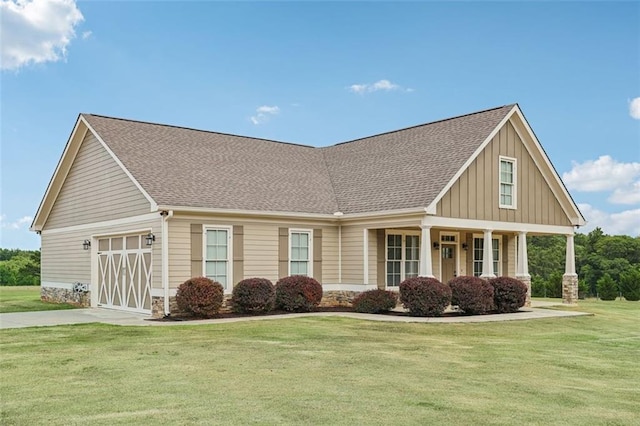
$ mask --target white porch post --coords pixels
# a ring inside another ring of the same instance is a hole
[[[364,227],[363,232],[363,284],[368,285],[369,283],[369,252],[368,254],[369,246],[368,248],[369,240],[368,229]]]
[[[572,233],[566,236],[566,247],[565,272],[563,276],[562,288],[563,298],[563,303],[568,304],[576,304],[578,297],[578,277],[575,268],[575,260],[574,237]]]
[[[492,230],[488,229],[484,230],[483,253],[483,266],[481,278],[488,279],[496,277],[493,267],[493,259],[492,236]]]
[[[527,285],[527,294],[525,304],[525,306],[530,306],[531,302],[531,277],[528,270],[528,258],[527,249],[526,232],[520,232],[518,238],[518,254],[517,259],[516,278],[518,279]]]
[[[423,277],[427,277],[434,278],[433,271],[431,253],[431,237],[430,239],[431,226],[425,225],[421,225],[421,236],[420,253],[419,276]]]

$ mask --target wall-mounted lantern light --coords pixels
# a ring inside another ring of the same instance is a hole
[[[89,250],[89,249],[91,246],[91,241],[87,239],[85,239],[82,244],[84,250]]]
[[[467,243],[463,243],[462,246],[463,250],[467,251],[468,249],[468,245]]]
[[[434,242],[433,245],[433,249],[435,250],[439,250],[440,246],[439,242]]]
[[[150,232],[146,235],[145,239],[147,247],[148,246],[152,246],[152,245],[155,240],[155,235]]]

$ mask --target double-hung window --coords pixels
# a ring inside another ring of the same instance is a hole
[[[484,243],[484,238],[473,238],[473,272],[474,276],[478,277],[483,274]],[[493,271],[496,276],[500,275],[499,271],[500,261],[500,248],[499,239],[495,238],[497,239],[492,239],[492,243]]]
[[[311,230],[297,230],[291,229],[289,235],[289,245],[290,249],[289,264],[289,275],[301,275],[312,276],[313,254],[313,235]]]
[[[386,281],[387,287],[398,287],[400,282],[408,278],[417,277],[419,272],[419,251],[420,235],[398,234],[388,234],[386,242]]]
[[[225,291],[230,291],[231,279],[230,273],[231,269],[231,227],[210,227],[205,227],[204,232],[204,276],[218,282],[223,285]]]
[[[516,160],[511,158],[500,156],[500,186],[499,190],[500,208],[510,208],[512,209],[516,208]]]

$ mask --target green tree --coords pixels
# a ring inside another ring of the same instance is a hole
[[[640,269],[630,269],[622,274],[621,273],[620,284],[620,291],[623,297],[628,301],[636,301],[640,300]]]
[[[611,277],[607,272],[598,280],[597,284],[598,294],[600,299],[606,301],[614,300],[617,298],[619,293],[617,284]]]
[[[40,285],[40,251],[34,251],[10,250],[3,249],[1,254],[7,259],[0,261],[0,285]]]

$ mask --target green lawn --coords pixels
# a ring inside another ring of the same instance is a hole
[[[0,313],[20,312],[41,311],[51,310],[72,309],[76,307],[68,304],[47,303],[40,300],[40,286],[0,286]]]
[[[473,324],[407,324],[372,322],[333,317],[321,317],[243,322],[223,325],[184,325],[169,327],[125,327],[102,325],[86,325],[0,330],[0,389],[3,425],[134,424],[342,424],[347,425],[374,424],[448,424],[452,425],[519,424],[631,425],[640,418],[640,303],[585,301],[578,308],[596,316]]]

